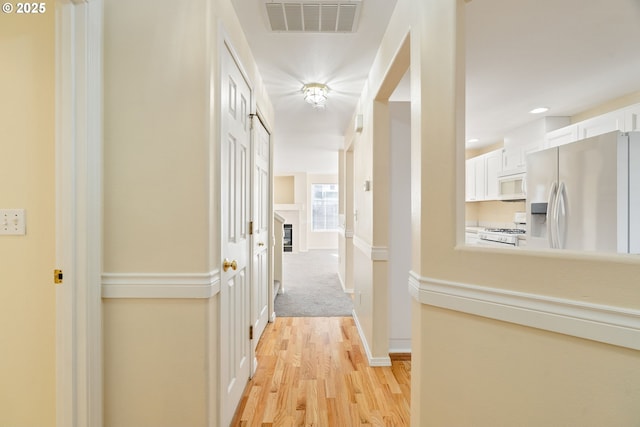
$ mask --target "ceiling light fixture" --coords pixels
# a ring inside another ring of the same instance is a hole
[[[546,107],[537,107],[539,108],[535,108],[529,112],[532,114],[540,114],[548,111],[550,109]]]
[[[308,83],[303,86],[302,91],[303,92],[305,101],[310,104],[315,108],[324,108],[327,100],[327,95],[329,88],[325,84],[319,83]]]
[[[467,142],[468,143],[475,143],[479,142],[479,139],[477,138],[470,138],[472,139],[468,139]]]

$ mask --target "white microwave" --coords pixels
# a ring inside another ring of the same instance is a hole
[[[507,175],[498,177],[498,198],[501,200],[522,200],[526,199],[526,173],[516,173],[518,174]]]

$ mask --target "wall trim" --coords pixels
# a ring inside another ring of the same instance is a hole
[[[357,314],[355,310],[352,311],[352,316],[358,331],[359,336],[365,350],[366,355],[370,366],[375,367],[391,366],[391,360],[389,356],[383,357],[373,357],[371,352],[363,330],[358,319]]]
[[[349,294],[354,294],[354,289],[352,288],[346,288],[345,283],[341,274],[338,271],[338,278],[344,293]]]
[[[640,350],[640,310],[602,305],[573,300],[474,285],[452,282],[422,276],[410,271],[409,280],[409,291],[413,298],[420,303],[536,328],[623,347]]]
[[[355,235],[353,237],[353,245],[366,255],[370,260],[375,261],[388,261],[389,255],[389,251],[387,247],[383,246],[373,246],[368,243],[359,237]]]
[[[64,270],[64,284],[55,287],[56,299],[56,425],[68,427],[88,426],[99,427],[103,425],[102,302],[100,292],[100,276],[102,269],[102,97],[103,9],[102,0],[60,0],[55,2],[55,63],[56,183],[56,267]]]
[[[208,273],[103,273],[102,278],[102,298],[211,298],[220,292],[220,270],[214,270]]]

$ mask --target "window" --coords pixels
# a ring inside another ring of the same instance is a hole
[[[312,184],[311,188],[312,194],[312,231],[337,231],[338,227],[338,184]]]

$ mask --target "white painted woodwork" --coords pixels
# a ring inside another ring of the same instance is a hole
[[[498,200],[498,175],[503,171],[503,149],[498,149],[466,160],[466,192],[465,201],[473,201]]]
[[[253,250],[252,259],[253,264],[252,273],[251,308],[251,322],[253,326],[253,338],[251,342],[252,366],[252,376],[257,368],[255,354],[256,347],[269,319],[269,283],[270,227],[271,218],[270,211],[270,196],[271,192],[270,177],[270,134],[255,114],[252,118],[252,168],[253,174],[252,179],[253,183],[252,190],[252,215],[253,227],[252,246]]]
[[[633,349],[640,350],[640,311],[632,309],[594,304],[587,302],[526,293],[471,284],[459,283],[421,276],[410,271],[409,290],[415,300],[424,304],[535,328]]]
[[[227,46],[221,52],[222,69],[221,76],[221,168],[222,258],[237,262],[237,269],[221,270],[220,309],[220,355],[221,359],[220,382],[221,386],[220,407],[221,425],[229,425],[250,375],[251,368],[249,331],[250,319],[250,280],[248,260],[249,242],[250,188],[250,125],[249,108],[251,104],[251,90]]]
[[[484,158],[485,164],[485,192],[484,196],[485,200],[497,200],[499,196],[499,191],[498,176],[502,171],[502,150],[498,149],[486,154]]]
[[[573,124],[547,133],[545,140],[545,148],[550,148],[566,144],[572,142],[576,141],[578,138],[578,128],[577,124]]]
[[[56,287],[56,425],[68,427],[92,426],[101,427],[103,422],[102,349],[102,310],[100,294],[100,279],[102,264],[102,170],[101,166],[102,146],[102,0],[69,1],[63,0],[55,2],[56,24],[56,237],[56,267],[64,271],[64,282]]]
[[[504,137],[503,169],[502,173],[505,175],[525,172],[526,166],[526,155],[531,152],[539,150],[544,148],[546,141],[546,136],[548,132],[570,124],[570,118],[566,116],[549,116],[537,119],[509,131]]]
[[[466,160],[466,201],[478,201],[485,200],[485,185],[486,181],[485,172],[485,166],[484,157],[480,156]]]
[[[640,103],[625,108],[624,113],[624,132],[636,131],[640,131]]]
[[[622,129],[624,128],[624,114],[623,110],[616,110],[611,112],[588,119],[578,123],[578,139],[583,139]]]

